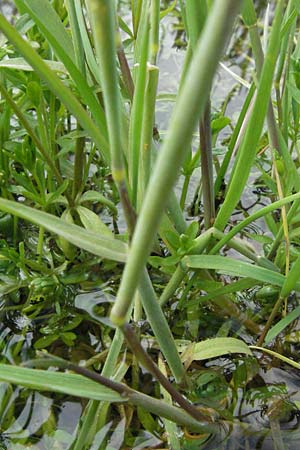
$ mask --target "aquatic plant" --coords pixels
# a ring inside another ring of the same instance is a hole
[[[21,336],[33,328],[33,346],[24,356],[21,340],[1,359],[0,380],[28,388],[89,399],[73,436],[68,436],[66,449],[128,448],[147,431],[142,448],[163,442],[171,448],[192,448],[193,432],[196,446],[216,445],[237,422],[243,427],[243,414],[236,411],[239,390],[244,390],[245,403],[272,398],[272,406],[266,411],[272,436],[284,445],[280,422],[287,421],[296,409],[284,388],[276,391],[251,388],[265,362],[259,360],[262,353],[272,360],[300,369],[288,344],[298,342],[294,329],[300,314],[298,301],[300,256],[298,224],[299,190],[299,79],[298,2],[278,0],[267,12],[261,39],[258,16],[252,0],[177,1],[163,5],[157,0],[131,1],[131,20],[122,16],[122,3],[105,0],[68,1],[14,0],[18,13],[14,26],[0,14],[0,29],[3,34],[0,67],[1,120],[0,131],[1,246],[0,275],[4,315],[16,310],[26,323]],[[227,99],[213,116],[210,92],[237,20],[248,30],[255,68],[249,83],[228,71],[248,89],[238,119],[226,116]],[[166,136],[158,137],[155,118],[158,94],[160,26],[167,14],[179,14],[187,47],[178,91]],[[262,208],[239,208],[254,169],[262,192],[268,192]],[[1,406],[8,436],[21,446],[10,427],[20,411],[10,412],[11,388],[6,388]],[[201,176],[189,217],[187,195],[192,177],[197,175],[201,166]],[[230,380],[226,379],[226,364],[208,368],[205,360],[230,362]],[[184,178],[179,200],[174,192],[181,174]],[[147,391],[142,382],[145,372],[152,377]],[[88,333],[100,344],[95,348],[85,340]],[[252,227],[263,223],[264,233],[255,233]],[[219,156],[217,146],[222,142],[223,150]],[[244,217],[234,218],[239,209]],[[227,140],[221,134],[229,128]],[[44,370],[54,366],[62,371]]]

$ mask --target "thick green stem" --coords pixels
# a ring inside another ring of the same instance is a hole
[[[152,246],[153,241],[166,205],[168,197],[175,182],[181,165],[185,156],[185,150],[189,146],[195,126],[204,110],[207,101],[208,89],[211,85],[218,62],[222,55],[225,43],[230,33],[233,22],[240,3],[238,0],[216,0],[199,44],[196,50],[173,114],[169,131],[162,148],[158,156],[153,174],[150,180],[147,192],[133,238],[130,252],[116,300],[111,312],[111,319],[116,325],[120,326],[124,324],[127,311],[130,306]],[[203,66],[203,58],[206,54],[206,64]]]
[[[121,130],[121,106],[116,63],[115,57],[116,53],[115,36],[115,14],[113,1],[105,0],[87,0],[91,16],[91,20],[95,41],[96,52],[100,62],[99,67],[107,120],[110,147],[112,170],[112,174],[115,182],[118,189],[128,228],[130,235],[134,232],[135,214],[130,202],[126,182],[120,130]]]
[[[160,347],[175,378],[178,383],[182,382],[185,383],[185,376],[186,378],[185,370],[179,356],[175,342],[168,323],[164,315],[160,306],[147,271],[144,269],[141,275],[139,289],[141,296],[141,300],[149,322],[158,342]]]

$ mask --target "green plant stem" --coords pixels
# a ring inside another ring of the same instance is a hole
[[[231,28],[240,2],[236,0],[228,0],[227,2],[216,0],[199,44],[195,52],[194,57],[174,111],[168,135],[158,156],[153,174],[150,180],[147,192],[133,238],[129,257],[123,275],[117,298],[111,312],[111,321],[120,327],[124,324],[127,311],[130,305],[152,246],[153,240],[166,205],[168,197],[177,178],[178,172],[185,156],[185,150],[190,143],[195,126],[206,105],[208,91],[219,60],[222,54],[226,39],[230,34]],[[208,56],[205,66],[202,64],[204,54]]]
[[[209,97],[207,103],[199,123],[201,158],[201,176],[203,196],[204,216],[204,223],[205,229],[209,229],[215,218],[214,192],[213,173],[212,141],[211,122],[211,116],[210,100]],[[186,22],[189,39],[191,43],[191,47],[194,53],[199,38],[204,27],[208,12],[206,1],[191,0],[186,3]]]
[[[185,175],[184,182],[181,192],[180,201],[180,206],[182,210],[184,210],[185,202],[186,202],[186,198],[190,181],[191,177],[191,173],[190,175],[189,173]]]
[[[136,73],[135,82],[135,88],[130,117],[129,132],[128,154],[129,178],[131,190],[131,200],[134,207],[137,208],[137,198],[139,185],[138,178],[140,164],[142,145],[142,137],[143,121],[145,112],[145,99],[147,72],[148,49],[149,43],[149,29],[150,27],[148,13],[148,0],[144,2],[141,19],[142,26],[139,27],[137,46],[136,46],[137,62],[135,66]],[[152,117],[151,124],[153,119]]]
[[[214,190],[216,194],[218,194],[224,181],[227,170],[231,159],[236,147],[236,145],[241,134],[244,126],[247,120],[247,114],[249,110],[250,105],[253,100],[256,90],[255,84],[252,83],[248,93],[244,102],[237,122],[234,128],[226,154],[219,170],[215,181]]]
[[[72,40],[74,44],[74,48],[76,64],[83,76],[86,76],[85,57],[84,48],[82,40],[82,36],[81,34],[77,16],[75,2],[72,0],[66,0],[66,6],[68,11],[68,15],[72,36]]]
[[[167,321],[158,302],[157,298],[150,279],[146,269],[144,268],[140,278],[139,290],[143,307],[145,311],[149,322],[161,349],[162,352],[165,357],[170,368],[177,382],[185,384],[186,382],[186,377],[185,370],[179,356],[176,344]]]
[[[121,106],[115,57],[116,53],[115,38],[115,17],[114,4],[108,0],[87,0],[91,17],[92,28],[94,33],[96,50],[100,63],[99,67],[100,73],[107,119],[111,156],[112,174],[115,182],[118,189],[127,224],[130,236],[132,235],[135,223],[135,213],[130,202],[126,183],[121,138]]]
[[[269,138],[271,147],[281,154],[283,157],[285,165],[289,173],[288,179],[292,177],[294,186],[299,190],[299,176],[295,169],[293,160],[287,148],[287,138],[284,139],[281,131],[277,125],[272,101],[270,99],[267,112],[267,119]],[[253,0],[245,0],[243,5],[244,5],[243,15],[245,23],[249,28],[250,37],[255,61],[258,75],[260,77],[264,61],[264,56],[257,23],[257,19],[253,2]],[[288,102],[287,91],[285,87],[287,83],[283,83],[284,89],[286,93],[284,97],[287,103]],[[275,88],[278,83],[278,74],[276,71],[275,80]],[[292,188],[287,181],[287,192]],[[279,63],[277,66],[278,70],[279,67],[282,51],[279,56]],[[291,2],[289,2],[288,10],[291,6]],[[285,52],[284,54],[284,59],[287,60]],[[289,111],[286,107],[284,110]]]
[[[281,45],[281,51],[279,56],[275,78],[274,83],[276,95],[276,102],[278,114],[278,119],[280,129],[282,124],[282,106],[280,88],[282,76],[285,65],[288,48],[291,44],[291,37],[294,33],[286,33],[283,37]],[[286,12],[286,16],[289,16],[294,6],[294,1],[289,0]],[[295,23],[297,14],[294,20]]]
[[[96,428],[95,417],[100,417],[105,422],[108,406],[107,402],[100,402],[95,400],[91,400],[87,406],[85,416],[83,420],[82,425],[77,436],[76,440],[76,444],[73,450],[80,450],[83,448],[83,444],[87,442],[87,435],[93,434],[97,431],[94,427]],[[124,337],[122,332],[119,328],[116,331],[101,373],[102,377],[111,378],[114,374],[117,363],[118,358],[124,341]]]
[[[43,262],[42,261],[43,250],[44,238],[44,234],[45,230],[44,227],[40,226],[39,228],[39,232],[37,248],[38,262],[39,263]]]
[[[160,13],[160,0],[151,0],[150,19],[150,26],[149,49],[149,60],[151,65],[156,65],[157,61],[157,56],[159,48],[159,35]]]
[[[182,411],[178,408],[144,394],[138,392],[121,383],[109,379],[99,374],[82,367],[56,357],[49,358],[49,362],[58,366],[75,372],[113,390],[118,393],[127,401],[135,405],[143,408],[150,412],[166,418],[174,422],[187,427],[192,430],[205,432],[208,433],[215,433],[220,431],[220,425],[217,423],[210,423],[197,420],[192,417],[184,411]],[[33,363],[37,365],[38,361]]]
[[[268,254],[268,259],[273,260],[275,257],[278,249],[281,243],[283,235],[283,225],[281,225],[277,234],[273,242],[270,250]],[[289,224],[297,211],[298,211],[300,205],[300,201],[298,198],[293,204],[290,209],[287,215],[287,223]]]
[[[84,49],[82,38],[78,21],[77,17],[75,4],[74,1],[67,0],[66,5],[67,7],[72,36],[74,44],[74,50],[75,54],[76,64],[80,71],[82,75],[86,77],[86,71]],[[85,137],[81,136],[76,139],[75,149],[74,170],[72,192],[73,202],[82,188],[83,180],[85,169],[85,163],[86,163],[84,151],[85,143]],[[77,125],[77,132],[82,131],[79,122]]]
[[[152,141],[154,118],[155,113],[156,95],[159,74],[157,66],[147,65],[147,79],[144,98],[144,108],[142,124],[141,145],[140,153],[141,157],[139,176],[139,184],[140,188],[138,194],[138,207],[142,203],[150,177],[151,169],[151,155]]]
[[[168,301],[169,301],[176,291],[185,277],[187,273],[187,271],[183,269],[181,265],[178,265],[176,269],[168,283],[162,293],[159,299],[159,303],[162,308]]]

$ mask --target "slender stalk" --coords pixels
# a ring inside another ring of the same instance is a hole
[[[211,418],[204,415],[181,395],[173,386],[169,381],[162,373],[143,348],[140,343],[132,329],[127,323],[122,328],[123,333],[133,352],[137,357],[140,363],[153,375],[172,397],[174,401],[178,403],[183,409],[195,419],[200,421],[202,420],[210,422]]]
[[[68,16],[70,24],[72,36],[72,39],[74,43],[74,48],[76,64],[83,76],[87,77],[86,76],[85,56],[83,43],[79,25],[77,17],[76,9],[74,1],[67,0],[66,5],[68,12]],[[84,152],[85,144],[85,137],[81,136],[76,139],[75,149],[74,170],[72,191],[72,195],[74,202],[82,187],[86,160]],[[81,130],[80,124],[78,122],[77,127],[77,131]]]
[[[299,207],[299,203],[300,193],[297,193],[292,195],[288,196],[281,200],[279,200],[257,211],[242,221],[230,230],[216,245],[211,249],[210,254],[214,254],[218,253],[221,248],[225,245],[236,235],[245,227],[254,221],[263,216],[275,210],[285,204],[295,202],[289,212],[289,214],[292,210],[295,214],[295,210]],[[269,260],[270,258],[269,254],[268,256]]]
[[[167,210],[166,212],[168,216],[172,221],[178,233],[182,234],[186,231],[187,225],[178,201],[174,192],[175,191],[172,191],[169,198],[167,206]]]
[[[261,42],[258,29],[257,22],[257,18],[253,2],[253,0],[245,0],[243,4],[243,15],[244,21],[246,25],[249,29],[250,38],[255,61],[258,75],[260,77],[263,65],[264,60],[264,56]],[[282,152],[280,144],[280,140],[278,134],[278,127],[276,122],[275,117],[273,106],[270,99],[267,114],[267,119],[270,141],[272,148],[281,153]],[[278,82],[278,74],[276,74],[275,83]]]
[[[149,396],[138,392],[130,388],[124,384],[107,378],[97,373],[91,371],[83,367],[74,364],[57,357],[51,357],[49,359],[50,364],[73,371],[98,383],[118,393],[127,401],[135,405],[143,408],[150,412],[166,418],[174,422],[187,427],[192,430],[209,433],[216,433],[220,431],[220,425],[217,423],[208,423],[206,415],[205,417],[205,421],[195,419],[185,412],[160,400],[158,400]],[[45,360],[41,362],[45,365]],[[39,362],[35,361],[36,366]]]
[[[43,252],[44,236],[45,231],[44,227],[40,226],[39,229],[39,233],[37,247],[38,263],[41,263],[42,261]]]
[[[290,33],[286,33],[283,37],[281,45],[281,50],[278,61],[274,84],[275,88],[276,96],[276,101],[278,116],[279,128],[282,124],[282,108],[280,88],[281,80],[285,64],[287,51],[288,51],[288,46],[290,46],[292,42],[292,36],[295,34],[292,32]],[[286,18],[290,15],[292,10],[294,7],[294,1],[290,0],[287,7],[286,12]],[[294,24],[296,23],[297,15],[296,13],[294,20]],[[292,28],[295,26],[293,24]]]
[[[117,70],[115,57],[116,53],[115,38],[115,14],[113,1],[105,0],[87,0],[91,17],[92,28],[95,38],[95,44],[96,50],[100,63],[99,67],[103,92],[104,102],[106,111],[109,137],[111,158],[112,175],[118,189],[127,224],[129,232],[132,235],[135,222],[135,214],[130,202],[126,184],[125,172],[122,149],[120,134],[121,126],[121,106],[118,82]]]
[[[266,335],[269,330],[276,315],[282,303],[288,296],[295,287],[299,279],[300,263],[300,256],[298,256],[292,267],[290,271],[287,275],[284,283],[279,294],[279,298],[274,306],[269,318],[258,341],[258,346],[262,346]]]
[[[207,101],[208,89],[211,85],[212,79],[223,51],[226,39],[230,34],[233,22],[240,3],[238,0],[216,0],[199,44],[197,48],[183,87],[174,111],[169,132],[157,159],[154,171],[149,183],[147,192],[133,238],[130,252],[116,300],[111,312],[111,321],[119,326],[124,324],[127,311],[131,303],[152,246],[153,240],[166,205],[169,194],[177,178],[179,169],[184,159],[185,151],[191,140],[195,125],[204,109]],[[205,67],[202,63],[205,54],[207,56]]]
[[[212,142],[210,100],[209,98],[199,124],[201,157],[201,175],[203,196],[204,216],[204,223],[206,230],[210,227],[214,221],[215,215],[214,192],[213,171]],[[206,3],[205,1],[199,2],[196,0],[191,0],[186,3],[186,18],[188,35],[191,43],[191,47],[194,52],[204,26],[208,12]]]
[[[203,194],[204,218],[204,223],[205,229],[209,229],[213,224],[215,217],[215,207],[213,175],[212,139],[210,109],[210,101],[208,101],[204,112],[200,122],[200,137],[201,159],[202,188]]]
[[[151,65],[156,65],[157,61],[157,56],[159,48],[159,35],[160,13],[160,0],[151,0],[150,19],[150,26],[149,49],[149,60]]]
[[[138,181],[141,153],[142,133],[145,105],[144,101],[145,97],[148,53],[149,37],[149,31],[150,27],[148,10],[149,8],[149,4],[148,0],[144,2],[141,19],[141,23],[138,34],[138,40],[136,46],[136,62],[135,67],[136,73],[135,90],[132,105],[129,128],[128,160],[129,172],[129,178],[131,190],[131,197],[132,203],[137,209]]]
[[[252,83],[243,105],[243,106],[231,137],[226,154],[219,170],[215,181],[214,190],[216,194],[219,193],[220,189],[225,177],[231,158],[237,148],[241,135],[243,135],[243,130],[244,126],[248,123],[248,113],[256,91],[255,85],[256,84]]]
[[[182,363],[172,334],[168,323],[159,304],[149,276],[145,267],[140,278],[139,290],[143,307],[145,311],[149,322],[158,342],[160,347],[175,378],[178,383],[182,382],[184,385],[186,382],[186,377],[185,370]]]
[[[264,328],[260,334],[257,344],[258,346],[262,346],[267,333],[269,330],[279,309],[282,304],[283,300],[283,298],[279,296],[279,297],[273,308],[271,313]]]
[[[140,153],[141,157],[139,175],[139,184],[140,188],[138,194],[138,206],[140,207],[150,178],[151,166],[151,153],[154,118],[155,112],[156,96],[158,81],[158,76],[159,74],[157,66],[147,65],[147,79],[144,100],[144,108],[142,124],[141,145]]]
[[[85,59],[84,48],[82,40],[82,36],[81,34],[77,16],[75,4],[76,0],[66,0],[66,6],[68,13],[68,17],[70,24],[72,38],[75,55],[76,64],[80,71],[84,76],[86,75],[85,64]]]

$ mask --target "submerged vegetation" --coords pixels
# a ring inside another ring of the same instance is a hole
[[[300,444],[299,417],[300,270],[299,231],[300,180],[299,167],[300,80],[299,1],[272,0],[266,9],[252,0],[163,1],[141,0],[112,2],[108,0],[14,0],[13,15],[0,14],[0,290],[1,294],[0,449],[62,449],[77,450],[162,448],[167,449],[296,449]],[[176,45],[184,48],[184,64],[181,71],[178,92],[164,92],[159,89],[160,36],[169,16],[177,19]],[[214,92],[220,67],[234,79],[234,89],[229,88],[218,108],[214,104]],[[251,65],[238,76],[229,68],[235,45],[235,30],[239,30],[239,47]],[[166,133],[157,118],[159,110],[172,104],[172,113]],[[230,113],[231,96],[241,96],[240,109]]]

